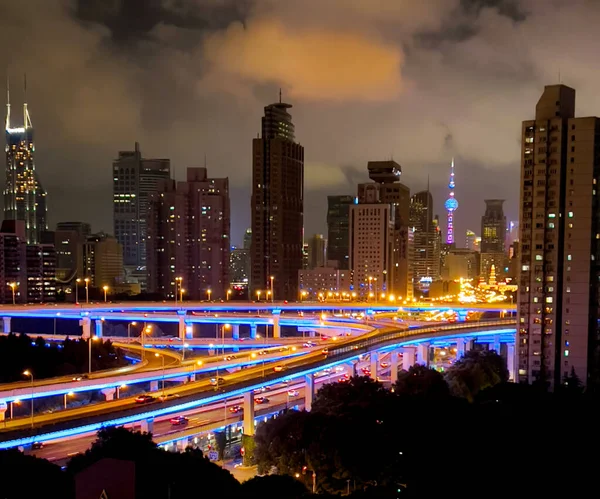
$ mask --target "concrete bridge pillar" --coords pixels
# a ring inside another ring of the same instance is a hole
[[[178,451],[180,452],[184,452],[189,445],[189,440],[188,438],[184,438],[180,440],[179,440],[176,442]]]
[[[370,376],[373,380],[377,380],[378,366],[379,360],[379,356],[378,352],[371,352],[370,355],[370,370],[371,374]]]
[[[304,376],[305,382],[305,410],[310,411],[312,407],[313,402],[315,393],[314,386],[314,374],[308,374]]]
[[[403,358],[403,362],[402,366],[403,370],[408,371],[411,367],[415,365],[416,349],[415,347],[402,347]]]
[[[418,344],[417,351],[417,363],[427,366],[429,366],[429,352],[430,344],[426,342],[425,342]]]
[[[509,379],[514,382],[516,378],[515,374],[515,344],[510,342],[507,346],[507,368],[509,372]]]
[[[280,338],[281,336],[281,331],[279,321],[280,317],[278,313],[274,313],[273,316],[273,338]]]
[[[456,340],[457,350],[457,355],[456,353],[457,360],[461,358],[465,355],[465,353],[471,349],[472,345],[472,340],[463,338],[459,338]]]
[[[11,332],[11,317],[3,317],[3,333],[7,334]]]
[[[232,327],[232,339],[235,340],[239,340],[240,336],[239,330],[240,328],[239,324],[233,324]]]
[[[150,390],[151,392],[158,391],[158,384],[159,386],[158,380],[154,380],[150,382]]]
[[[397,381],[398,377],[398,355],[399,355],[397,350],[395,350],[390,353],[390,367],[391,383],[393,384]]]
[[[178,335],[179,339],[183,342],[187,339],[187,331],[185,319],[185,311],[178,311]]]
[[[495,334],[492,340],[489,344],[489,349],[496,351],[500,356],[501,351],[501,347],[500,336]]]
[[[81,328],[82,326],[82,339],[87,339],[91,338],[91,319],[88,317],[84,317],[79,321]]]
[[[96,319],[95,322],[95,336],[99,338],[102,338],[103,334],[103,319]]]
[[[154,418],[153,417],[141,421],[141,431],[144,432],[148,433],[152,433],[153,431]]]
[[[244,393],[243,402],[243,434],[249,436],[254,436],[254,394],[253,390],[248,392]]]
[[[252,339],[256,339],[257,333],[257,324],[255,323],[251,323],[250,326],[250,338]]]
[[[116,389],[114,388],[108,388],[106,389],[102,389],[101,391],[105,397],[106,402],[107,401],[111,401],[115,399],[115,395]]]

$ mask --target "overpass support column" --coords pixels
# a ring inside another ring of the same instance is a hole
[[[186,318],[185,311],[178,311],[178,336],[181,341],[185,341],[188,337],[189,338],[193,337],[193,333],[194,332],[190,331],[191,335],[187,333],[187,327],[185,319]]]
[[[403,357],[403,364],[402,366],[403,370],[408,371],[411,367],[415,365],[415,351],[416,351],[415,347],[402,347]]]
[[[315,393],[314,388],[314,374],[305,375],[305,402],[304,406],[306,411],[310,411],[311,410],[314,397]]]
[[[106,401],[111,401],[115,399],[115,392],[116,392],[115,388],[109,388],[101,390],[104,396]]]
[[[185,451],[189,444],[189,440],[188,438],[184,438],[182,439],[177,441],[177,448],[179,452],[185,452]]]
[[[499,335],[495,335],[492,341],[489,345],[489,349],[492,350],[496,351],[496,352],[499,356],[501,352],[501,346],[500,337]]]
[[[379,356],[378,352],[371,352],[370,355],[370,372],[371,372],[370,376],[373,380],[377,380],[378,366],[379,360]]]
[[[243,402],[243,434],[249,436],[254,436],[254,394],[252,390],[248,392],[244,393]]]
[[[465,353],[471,349],[472,344],[472,340],[467,340],[463,338],[459,338],[456,340],[457,348],[457,355],[456,353],[457,360],[463,357]]]
[[[3,333],[7,334],[11,332],[11,318],[9,317],[3,317]]]
[[[83,317],[79,322],[82,327],[82,339],[87,339],[91,338],[91,319],[88,317]]]
[[[390,367],[391,383],[393,384],[397,381],[398,377],[398,352],[399,351],[395,350],[391,352],[390,357]]]
[[[419,344],[417,348],[417,363],[421,364],[425,366],[429,366],[429,354],[430,344],[426,342]]]
[[[154,380],[150,382],[150,390],[151,392],[158,391],[158,384],[159,386],[158,380]]]
[[[101,319],[96,319],[95,322],[95,336],[99,338],[102,338],[103,334],[103,322],[105,322]]]
[[[250,326],[250,338],[252,339],[256,339],[257,333],[257,324],[253,323],[251,323]]]
[[[240,328],[239,324],[233,324],[232,327],[232,339],[235,340],[239,340],[240,335],[239,332],[239,328]]]
[[[273,312],[273,338],[279,338],[281,337],[281,333],[279,321],[280,317],[278,313]]]
[[[515,344],[509,343],[507,346],[507,367],[509,374],[509,379],[515,383],[516,378],[515,373]]]
[[[153,417],[141,421],[141,430],[142,432],[151,433],[153,432],[153,427],[154,419]]]

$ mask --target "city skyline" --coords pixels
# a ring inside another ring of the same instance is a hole
[[[48,6],[46,1],[28,18],[11,5],[2,21],[4,46],[10,46],[20,21],[33,24],[27,39],[10,53],[0,50],[0,62],[14,75],[30,72],[29,101],[36,114],[37,166],[53,202],[50,225],[69,218],[71,203],[53,193],[65,191],[96,230],[110,230],[110,178],[106,170],[117,152],[139,141],[147,157],[170,157],[178,180],[182,180],[185,167],[202,166],[205,152],[208,168],[219,168],[232,179],[232,231],[235,245],[248,222],[250,164],[247,137],[256,135],[261,106],[275,100],[280,86],[287,101],[294,102],[299,141],[307,148],[306,233],[325,233],[326,195],[354,193],[353,185],[367,179],[363,167],[369,159],[396,157],[405,169],[405,181],[412,191],[424,190],[429,173],[436,212],[441,216],[447,164],[455,156],[461,193],[494,190],[493,197],[506,199],[507,218],[517,219],[519,151],[517,122],[528,103],[536,99],[544,85],[558,81],[559,68],[564,82],[578,89],[580,114],[600,115],[600,102],[593,91],[597,70],[583,63],[591,53],[556,20],[563,16],[577,24],[581,33],[589,32],[600,12],[593,6],[583,13],[580,2],[570,2],[568,12],[560,4],[551,12],[531,2],[489,2],[461,2],[479,7],[461,8],[454,2],[422,2],[422,7],[393,6],[393,2],[380,2],[388,20],[356,1],[344,9],[334,0],[318,22],[307,16],[314,2],[289,2],[272,10],[272,17],[288,23],[293,12],[298,32],[281,34],[284,42],[306,36],[312,23],[332,20],[333,37],[347,29],[349,39],[404,57],[389,74],[400,75],[396,93],[348,79],[335,99],[329,83],[318,79],[311,94],[305,81],[294,82],[283,76],[277,63],[261,80],[255,74],[260,61],[253,59],[237,72],[224,67],[223,49],[245,41],[251,49],[252,34],[266,31],[262,1],[220,2],[221,8],[194,8],[195,2],[181,2],[190,21],[186,30],[182,16],[158,7],[159,2],[150,2],[135,24],[131,13],[101,9],[97,1],[69,12],[60,1]],[[456,223],[457,236],[480,224],[475,204],[463,196]],[[57,54],[72,54],[73,72],[58,71]],[[382,34],[379,42],[355,23],[360,13],[366,26]],[[49,38],[47,26],[64,26],[65,38]],[[562,26],[549,41],[544,33],[546,23]],[[86,185],[76,186],[73,172],[85,173]],[[209,85],[226,68],[222,88]],[[93,72],[84,62],[92,58],[99,64]],[[13,101],[20,102],[22,89],[15,88]],[[408,43],[412,50],[403,54],[400,41]],[[247,31],[242,31],[236,21],[247,23]],[[391,33],[392,22],[403,28]],[[516,44],[527,46],[529,51],[517,50]],[[121,26],[128,24],[136,26],[126,32]],[[338,20],[332,19],[334,9],[339,9]],[[516,181],[501,185],[507,177]],[[302,73],[303,66],[289,73]]]

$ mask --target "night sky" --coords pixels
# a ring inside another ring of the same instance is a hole
[[[456,157],[457,241],[461,246],[465,229],[479,230],[484,198],[505,198],[508,220],[518,219],[520,122],[531,118],[544,85],[562,82],[577,89],[577,115],[600,115],[599,66],[597,62],[600,2],[581,0],[84,0],[28,0],[26,9],[17,1],[0,2],[0,68],[7,68],[12,80],[13,127],[21,125],[22,74],[27,71],[29,108],[36,133],[37,168],[49,193],[50,223],[75,219],[92,222],[93,229],[112,231],[112,161],[120,150],[131,149],[137,139],[146,157],[170,157],[177,177],[182,179],[187,166],[203,166],[205,153],[210,176],[229,176],[232,193],[232,240],[238,244],[250,220],[251,140],[259,130],[263,106],[277,100],[280,86],[285,100],[292,103],[297,140],[305,146],[305,234],[326,231],[326,194],[355,194],[357,182],[367,180],[366,161],[392,158],[402,165],[404,182],[415,192],[425,188],[429,174],[437,212],[442,217],[450,159]]]

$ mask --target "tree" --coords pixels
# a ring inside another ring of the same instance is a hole
[[[398,379],[394,385],[394,392],[399,395],[406,396],[426,397],[429,399],[445,399],[449,397],[450,393],[449,387],[441,373],[435,370],[419,364],[415,364],[407,371],[400,371],[398,374]]]
[[[451,367],[446,371],[446,380],[453,395],[465,398],[472,402],[477,394],[482,390],[508,381],[508,373],[505,360],[494,351],[484,350],[470,350]]]
[[[271,475],[265,476],[255,477],[243,483],[241,487],[241,497],[268,499],[279,499],[283,497],[287,499],[300,499],[312,496],[304,484],[296,478],[288,475]]]

